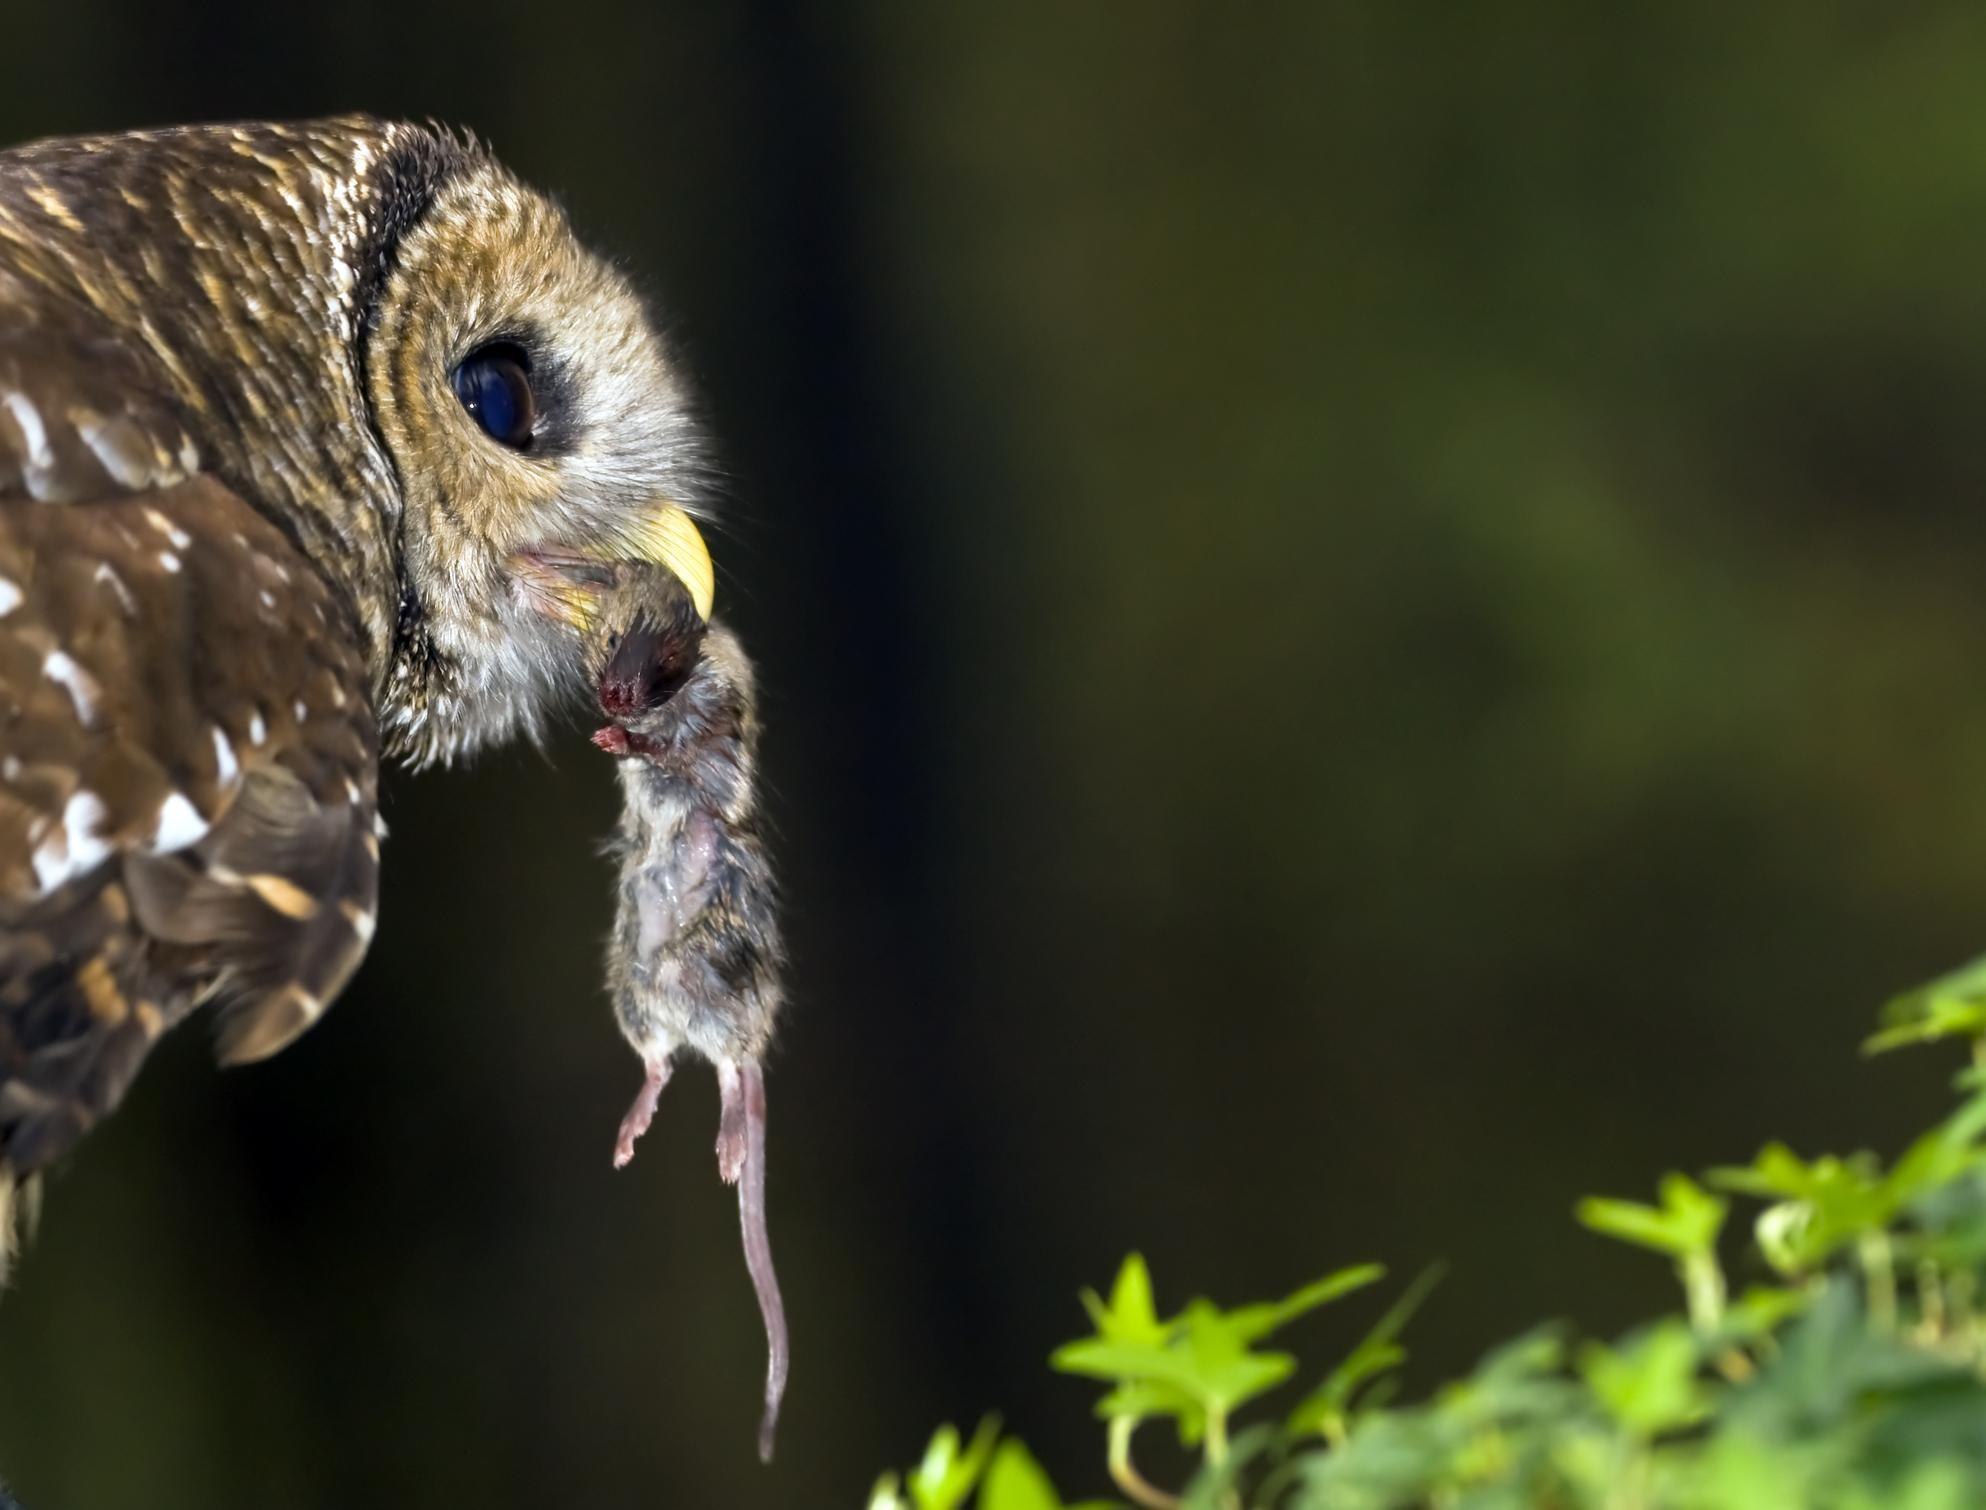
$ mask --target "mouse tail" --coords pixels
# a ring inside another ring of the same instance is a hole
[[[784,1307],[773,1262],[767,1224],[766,1197],[766,1098],[761,1065],[753,1059],[737,1067],[737,1092],[743,1117],[744,1153],[738,1183],[741,1233],[746,1264],[755,1289],[768,1344],[768,1360],[763,1409],[758,1441],[760,1460],[771,1462],[778,1417],[790,1367],[790,1351]]]

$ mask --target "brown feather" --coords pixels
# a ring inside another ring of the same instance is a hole
[[[377,746],[356,632],[325,633],[349,617],[332,589],[278,530],[212,479],[196,478],[138,497],[69,502],[0,501],[0,578],[18,599],[0,621],[0,695],[14,700],[0,746],[0,972],[0,1149],[20,1173],[46,1165],[116,1105],[158,1033],[212,995],[224,1008],[219,1051],[230,1061],[272,1052],[314,1021],[361,959],[378,890],[374,818]]]

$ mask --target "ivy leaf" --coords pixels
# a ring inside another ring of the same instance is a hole
[[[1051,1364],[1058,1371],[1112,1382],[1151,1379],[1185,1385],[1192,1371],[1178,1349],[1169,1344],[1117,1342],[1094,1338],[1085,1338],[1062,1345],[1051,1356]]]
[[[1863,1053],[1873,1055],[1909,1045],[1956,1037],[1974,1040],[1986,1033],[1986,957],[1981,957],[1916,989],[1892,999],[1882,1010],[1884,1029],[1863,1042]]]
[[[980,1510],[1064,1510],[1061,1500],[1044,1470],[1019,1441],[1010,1439],[1000,1445],[992,1460],[978,1503]]]
[[[1093,1336],[1066,1343],[1051,1353],[1050,1366],[1061,1372],[1115,1382],[1148,1379],[1181,1383],[1181,1371],[1167,1344],[1177,1332],[1177,1323],[1163,1321],[1157,1316],[1148,1268],[1142,1256],[1134,1252],[1122,1262],[1107,1303],[1092,1290],[1082,1291],[1081,1299],[1096,1331]]]
[[[1748,1342],[1774,1333],[1787,1321],[1803,1312],[1811,1302],[1812,1296],[1805,1290],[1765,1286],[1752,1286],[1725,1309],[1718,1335],[1721,1341]]]
[[[1225,1313],[1228,1324],[1246,1341],[1259,1340],[1308,1312],[1383,1279],[1386,1271],[1382,1265],[1368,1263],[1342,1269],[1303,1287],[1278,1302],[1238,1307]]]
[[[1097,1407],[1105,1419],[1167,1417],[1174,1420],[1182,1442],[1190,1446],[1201,1440],[1209,1415],[1224,1414],[1282,1382],[1295,1370],[1295,1360],[1286,1354],[1254,1351],[1251,1344],[1304,1314],[1380,1279],[1384,1271],[1378,1264],[1348,1267],[1302,1287],[1279,1301],[1224,1310],[1206,1299],[1195,1299],[1176,1317],[1161,1320],[1156,1311],[1149,1274],[1142,1258],[1133,1253],[1121,1267],[1108,1301],[1089,1291],[1082,1297],[1096,1334],[1064,1344],[1051,1355],[1051,1365],[1062,1372],[1103,1380],[1115,1386]]]
[[[1707,1178],[1722,1188],[1779,1202],[1760,1215],[1755,1228],[1759,1247],[1776,1271],[1790,1275],[1808,1273],[1864,1233],[1885,1228],[1895,1217],[1899,1204],[1899,1188],[1883,1177],[1874,1157],[1862,1153],[1846,1159],[1826,1155],[1807,1163],[1780,1143],[1765,1146],[1749,1167],[1713,1169]],[[1919,1179],[1924,1171],[1921,1164],[1911,1177]]]
[[[1707,1397],[1696,1377],[1699,1343],[1685,1323],[1672,1317],[1638,1332],[1618,1349],[1594,1342],[1581,1351],[1579,1367],[1594,1395],[1618,1424],[1637,1436],[1649,1438],[1694,1424],[1707,1412]]]
[[[1182,1313],[1180,1342],[1175,1351],[1183,1364],[1178,1380],[1201,1400],[1210,1412],[1229,1411],[1280,1383],[1295,1370],[1295,1358],[1283,1353],[1256,1353],[1248,1345],[1258,1333],[1254,1318],[1240,1321],[1206,1300],[1196,1300]]]
[[[1436,1411],[1472,1431],[1508,1429],[1512,1424],[1545,1421],[1567,1422],[1578,1414],[1585,1397],[1563,1374],[1568,1348],[1560,1326],[1548,1323],[1490,1351],[1481,1361],[1472,1375],[1441,1388],[1436,1398]],[[1369,1428],[1362,1422],[1354,1441]]]
[[[1290,1414],[1284,1428],[1294,1436],[1341,1428],[1360,1389],[1369,1381],[1402,1364],[1407,1354],[1395,1339],[1441,1278],[1440,1266],[1425,1270],[1352,1350]]]
[[[1946,1121],[1914,1141],[1894,1165],[1888,1177],[1887,1192],[1894,1208],[1901,1209],[1980,1168],[1986,1161],[1986,1153],[1978,1145],[1982,1133],[1986,1133],[1986,1096],[1973,1096]]]
[[[1081,1298],[1098,1336],[1113,1341],[1143,1343],[1163,1341],[1171,1329],[1157,1317],[1148,1265],[1140,1254],[1133,1252],[1122,1262],[1107,1304],[1091,1290],[1083,1290]]]
[[[1666,1174],[1658,1187],[1660,1207],[1610,1198],[1588,1198],[1577,1205],[1576,1215],[1581,1224],[1598,1233],[1678,1258],[1711,1250],[1715,1244],[1729,1205],[1683,1174]]]
[[[1782,1143],[1772,1142],[1762,1147],[1750,1166],[1722,1167],[1711,1170],[1707,1176],[1710,1182],[1722,1189],[1759,1198],[1803,1198],[1812,1190],[1814,1178],[1809,1166]]]
[[[908,1476],[908,1486],[917,1510],[953,1510],[964,1504],[982,1474],[998,1440],[999,1419],[989,1416],[981,1421],[970,1444],[961,1452],[960,1435],[949,1423],[935,1432],[918,1467]]]

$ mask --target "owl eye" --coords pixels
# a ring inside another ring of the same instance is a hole
[[[481,347],[458,364],[450,379],[457,398],[484,433],[506,447],[521,450],[529,447],[536,418],[536,405],[530,380],[528,358],[521,348],[506,343]]]

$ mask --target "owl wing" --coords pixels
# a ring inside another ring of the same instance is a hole
[[[223,1007],[219,1053],[230,1062],[273,1054],[313,1022],[355,969],[372,934],[377,892],[377,739],[358,627],[351,610],[275,522],[209,475],[170,410],[148,407],[142,382],[120,393],[120,353],[85,364],[34,349],[33,332],[0,323],[0,1210],[8,1182],[51,1162],[115,1107],[158,1035],[210,998]]]

